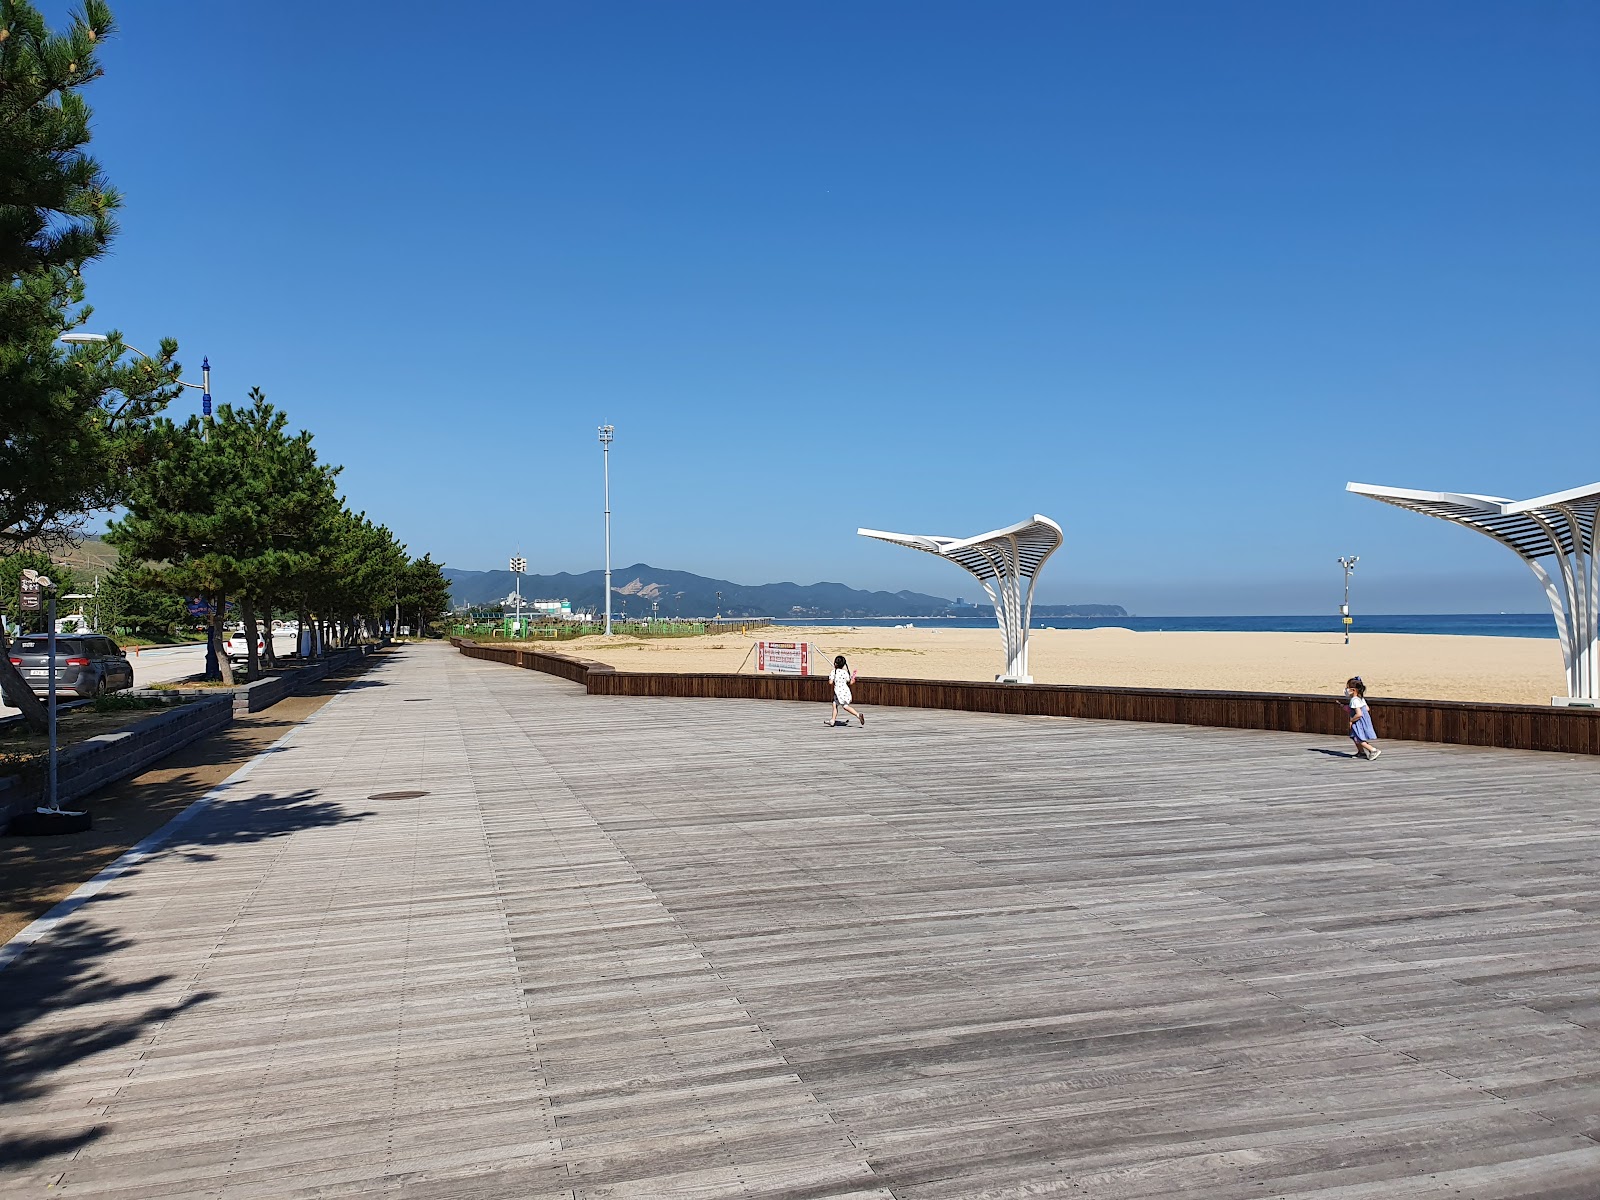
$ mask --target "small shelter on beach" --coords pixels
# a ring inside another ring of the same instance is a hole
[[[1413,490],[1349,482],[1346,490],[1392,505],[1455,523],[1489,536],[1521,557],[1542,585],[1555,616],[1568,682],[1568,699],[1589,702],[1600,700],[1600,566],[1595,560],[1596,524],[1600,508],[1600,483],[1518,501],[1489,496]]]
[[[862,528],[858,534],[933,554],[952,561],[974,575],[991,601],[1004,639],[1007,664],[1005,673],[996,677],[997,682],[1032,683],[1026,658],[1034,582],[1044,563],[1063,543],[1063,531],[1055,521],[1037,514],[1030,519],[1002,529],[965,538],[895,533]]]

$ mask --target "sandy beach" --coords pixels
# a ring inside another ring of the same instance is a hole
[[[1553,639],[1365,633],[1345,647],[1339,634],[1248,632],[1144,632],[1109,628],[1081,630],[1036,629],[1030,638],[1030,667],[1038,683],[1338,694],[1349,674],[1362,674],[1373,696],[1545,704],[1566,690],[1558,641]],[[755,639],[810,641],[829,655],[844,653],[859,673],[884,677],[989,680],[1004,666],[999,630],[922,627],[911,628],[788,627],[756,633],[655,639],[589,637],[541,647],[635,671],[753,671]]]

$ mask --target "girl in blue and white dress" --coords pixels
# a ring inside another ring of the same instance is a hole
[[[1347,680],[1345,692],[1350,723],[1350,735],[1356,747],[1356,756],[1364,755],[1370,760],[1374,760],[1382,754],[1376,743],[1375,729],[1372,722],[1370,706],[1365,698],[1366,686],[1361,677],[1357,676]]]
[[[831,715],[826,724],[830,727],[837,725],[840,708],[859,719],[862,728],[865,724],[864,715],[851,706],[852,695],[851,686],[855,679],[855,672],[849,668],[844,656],[840,655],[834,659],[834,668],[828,678],[834,689],[834,697]]]

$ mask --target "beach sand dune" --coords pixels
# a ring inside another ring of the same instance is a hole
[[[1079,630],[1036,629],[1030,637],[1030,665],[1036,682],[1085,685],[1338,694],[1347,676],[1361,674],[1373,696],[1541,704],[1566,691],[1559,644],[1553,639],[1358,633],[1347,647],[1339,634],[1248,632],[1135,632],[1120,627]],[[544,647],[633,671],[729,672],[754,670],[753,644],[757,638],[813,642],[827,655],[845,654],[854,668],[867,676],[989,681],[1004,667],[999,631],[955,628],[788,627],[757,633],[654,639],[588,637]]]

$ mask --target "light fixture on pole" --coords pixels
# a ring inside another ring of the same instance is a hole
[[[611,550],[610,542],[611,512],[609,502],[609,450],[614,434],[614,426],[607,424],[599,426],[599,440],[602,447],[603,459],[605,510],[605,568],[604,575],[605,597],[605,617],[604,634],[610,637],[612,633]]]
[[[715,619],[720,621],[721,617],[720,609],[721,599],[721,592],[717,590],[716,595],[717,606],[716,604],[716,617]]]
[[[516,625],[518,637],[522,636],[522,599],[520,593],[520,576],[526,571],[527,561],[521,554],[510,559],[509,567],[515,576],[516,590]]]
[[[212,413],[212,398],[210,390],[209,367],[209,359],[207,355],[202,361],[202,385],[180,380],[176,381],[182,386],[202,391],[202,415],[209,417]],[[62,334],[58,341],[70,345],[102,344],[110,341],[108,335],[76,331]],[[122,347],[150,361],[157,361],[151,356],[124,342]]]
[[[1350,614],[1349,601],[1350,576],[1359,560],[1359,556],[1342,556],[1337,560],[1344,570],[1344,600],[1341,606],[1341,615],[1344,628],[1344,644],[1350,644],[1350,635],[1353,619]]]

